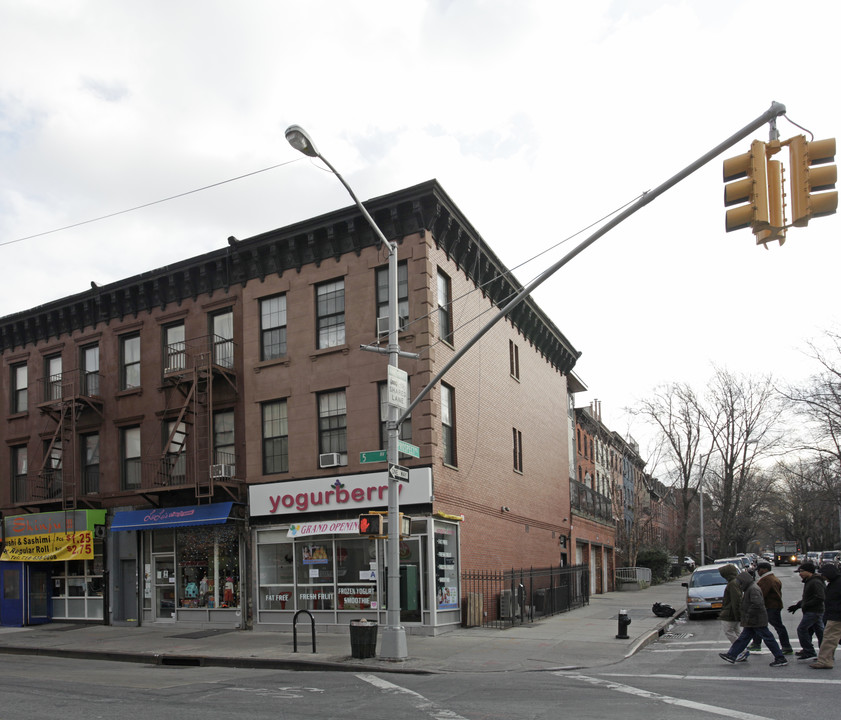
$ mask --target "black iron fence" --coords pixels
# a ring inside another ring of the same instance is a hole
[[[505,628],[565,612],[589,603],[589,567],[584,565],[562,567],[534,568],[504,571],[466,571],[462,573],[462,602],[463,624],[468,627],[479,626]]]

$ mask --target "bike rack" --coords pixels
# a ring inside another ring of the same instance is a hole
[[[297,626],[298,616],[303,613],[308,615],[311,623],[312,643],[312,652],[316,654],[316,641],[314,615],[305,609],[301,609],[296,612],[293,617],[293,652],[297,652]]]

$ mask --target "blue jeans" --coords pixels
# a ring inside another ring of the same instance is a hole
[[[812,643],[812,633],[817,638],[818,647],[822,641],[824,625],[823,623],[822,614],[811,612],[803,612],[802,618],[797,628],[798,639],[803,650],[815,654],[815,649]]]
[[[767,611],[769,621],[769,625],[775,629],[779,638],[779,643],[784,651],[791,650],[791,645],[789,635],[785,626],[783,623],[780,609],[769,609]]]
[[[782,658],[783,654],[779,645],[767,626],[762,627],[745,627],[737,639],[728,650],[727,655],[734,659],[738,657],[740,653],[746,649],[750,643],[759,644],[763,641],[775,658]]]

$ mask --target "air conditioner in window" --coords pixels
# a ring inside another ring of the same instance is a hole
[[[319,468],[326,468],[340,466],[342,457],[340,453],[324,453],[319,455]]]
[[[230,478],[234,477],[235,471],[235,466],[230,464],[214,464],[210,466],[210,477],[214,479]]]
[[[389,316],[377,317],[377,332],[378,336],[387,335],[389,331]],[[398,319],[398,328],[400,332],[406,331],[408,324],[408,315],[401,315]]]

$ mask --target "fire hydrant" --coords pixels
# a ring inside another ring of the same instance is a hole
[[[626,609],[621,609],[618,618],[618,634],[616,635],[616,639],[629,639],[629,636],[627,632],[627,627],[631,624],[631,620]]]

